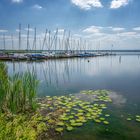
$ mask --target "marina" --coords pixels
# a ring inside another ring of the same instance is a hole
[[[46,54],[42,54],[38,53],[40,54],[0,54],[0,60],[7,61],[23,61],[21,60],[26,61],[41,60],[53,59],[68,58],[83,57],[93,57],[102,56],[111,55],[113,54],[104,53],[106,54],[102,53],[101,54],[91,53],[78,53],[80,54],[75,53],[71,53],[67,54],[68,53],[51,54],[53,53]]]
[[[81,38],[74,38],[69,30],[69,32],[68,33],[65,29],[60,35],[59,33],[59,29],[55,29],[57,30],[52,35],[50,31],[46,29],[46,30],[43,37],[42,38],[38,37],[36,28],[34,28],[34,35],[30,35],[30,26],[28,23],[27,33],[26,37],[25,34],[23,37],[22,33],[21,24],[19,24],[18,35],[13,36],[12,34],[10,40],[6,38],[5,33],[1,38],[0,43],[1,41],[0,54],[0,60],[9,61],[17,61],[28,60],[26,61],[41,60],[53,59],[64,58],[85,57],[93,57],[111,55],[115,55],[115,53],[112,53],[112,50],[105,51],[95,50],[89,49],[92,48],[91,43]],[[7,47],[9,44],[11,47],[9,50],[9,46],[7,49]],[[15,48],[15,45],[17,49],[13,49]],[[7,44],[5,43],[8,42]]]

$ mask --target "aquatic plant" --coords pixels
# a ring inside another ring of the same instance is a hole
[[[133,120],[130,118],[125,119],[128,121],[129,121]]]
[[[139,122],[140,122],[140,115],[136,115],[136,121]]]
[[[6,99],[6,95],[9,91],[8,92],[9,88],[9,79],[7,73],[7,67],[4,63],[0,63],[0,109],[1,111],[4,107],[5,109],[6,104],[5,99]]]
[[[41,114],[45,116],[47,115],[46,123],[49,125],[53,126],[56,132],[61,133],[66,130],[67,131],[71,131],[78,127],[79,127],[83,126],[86,122],[91,121],[98,124],[98,123],[102,125],[108,125],[109,123],[109,121],[107,120],[110,115],[105,113],[104,112],[104,111],[107,107],[106,102],[111,102],[111,100],[109,96],[110,92],[108,91],[103,90],[93,91],[89,90],[91,91],[83,91],[79,94],[78,95],[58,96],[59,97],[55,96],[53,97],[47,96],[38,103],[39,104],[42,111],[40,111],[44,113]],[[88,95],[91,99],[92,96],[92,100],[88,101]],[[85,97],[86,95],[86,98],[83,98],[83,93]],[[47,112],[47,114],[43,114],[45,113],[43,112]],[[95,100],[98,99],[100,100]]]
[[[24,73],[20,74],[18,73],[13,75],[12,77],[8,76],[7,67],[4,63],[0,63],[0,112],[9,112],[9,111],[13,113],[23,112],[29,109],[35,109],[36,105],[35,100],[36,100],[35,96],[36,97],[38,82],[36,75],[34,71],[30,72],[29,71],[23,74]]]

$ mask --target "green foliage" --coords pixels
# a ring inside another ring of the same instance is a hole
[[[4,63],[0,63],[0,112],[8,112],[17,113],[27,111],[25,110],[35,109],[36,105],[35,99],[37,91],[38,81],[36,78],[36,75],[34,71],[30,72],[29,71],[23,74],[24,73],[20,74],[18,73],[16,74],[12,77],[8,76],[7,67]]]
[[[39,135],[45,131],[47,131],[47,127],[45,123],[38,121],[38,119],[39,115],[33,115],[32,117],[28,115],[20,114],[8,117],[7,114],[0,114],[0,140],[33,140],[37,139],[38,135]]]
[[[9,79],[7,73],[7,67],[4,63],[0,63],[0,110],[4,109],[6,105],[5,99],[6,101],[6,95],[9,94]]]

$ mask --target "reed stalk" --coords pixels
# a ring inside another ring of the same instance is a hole
[[[17,73],[12,76],[8,76],[7,67],[4,63],[0,63],[0,111],[3,112],[9,112],[9,111],[13,113],[23,112],[36,109],[36,99],[37,89],[39,81],[38,81],[35,73],[33,70],[32,72],[28,71],[24,73]]]

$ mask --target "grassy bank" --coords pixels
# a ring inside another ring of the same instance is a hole
[[[4,63],[0,63],[0,140],[17,140],[21,139],[34,140],[39,136],[39,134],[46,130],[47,126],[43,123],[41,115],[38,113],[37,108],[38,110],[37,103],[37,99],[36,97],[38,84],[39,82],[36,77],[35,71],[23,73],[21,74],[17,73],[12,76],[9,76],[7,67]]]

